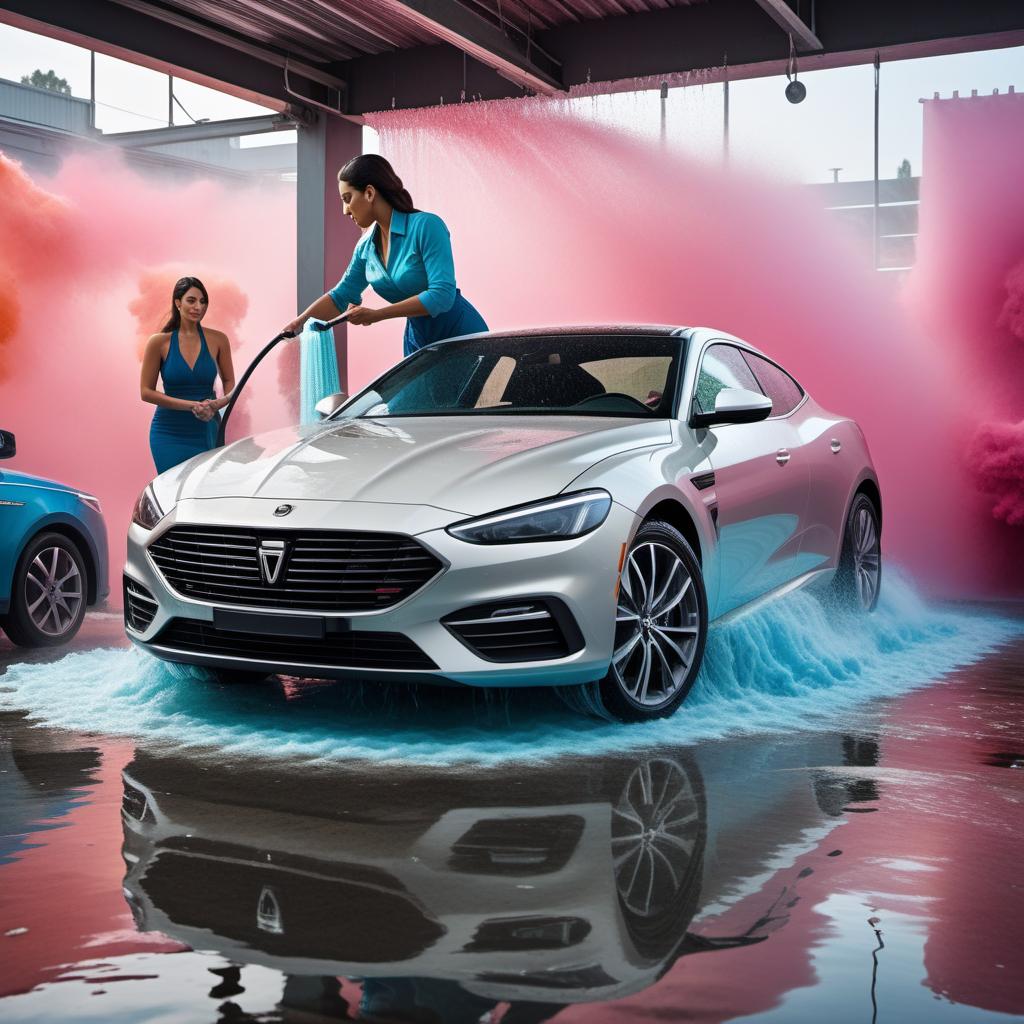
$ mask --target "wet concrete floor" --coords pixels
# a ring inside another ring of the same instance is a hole
[[[904,696],[877,700],[820,728],[492,767],[320,762],[189,749],[165,742],[71,732],[35,725],[17,710],[0,713],[0,1021],[285,1021],[620,1022],[661,1021],[908,1022],[1005,1020],[1024,1017],[1024,867],[1024,638],[1018,636],[974,662]],[[125,645],[119,618],[94,617],[73,644],[78,651]],[[0,638],[0,675],[26,655]],[[29,656],[43,664],[62,651]]]

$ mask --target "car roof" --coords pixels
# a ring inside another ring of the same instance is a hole
[[[470,338],[512,338],[533,336],[538,337],[563,337],[601,335],[650,337],[652,336],[681,337],[688,332],[690,328],[678,325],[654,324],[633,324],[615,323],[613,324],[590,324],[541,326],[495,331],[482,332],[460,336],[459,340]]]
[[[737,344],[772,361],[762,350],[744,339],[720,330],[705,326],[698,327],[677,325],[655,324],[599,323],[593,324],[561,325],[530,327],[498,331],[489,331],[463,335],[433,343],[427,347],[445,344],[449,341],[530,337],[584,337],[592,335],[650,337],[655,336],[697,339],[708,342],[723,341]]]

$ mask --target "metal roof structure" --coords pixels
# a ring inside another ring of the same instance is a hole
[[[0,21],[79,44],[240,95],[300,118],[319,108],[354,119],[371,111],[542,93],[606,92],[686,83],[695,71],[703,82],[782,73],[793,51],[803,70],[868,62],[878,50],[883,60],[1024,44],[1024,4],[1019,0],[986,0],[938,4],[931,0],[637,0],[0,0]]]

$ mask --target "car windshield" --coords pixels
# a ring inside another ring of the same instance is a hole
[[[564,336],[485,337],[441,343],[421,350],[373,383],[336,414],[336,418],[493,414],[552,415],[586,415],[638,418],[663,418],[672,415],[683,341],[677,337],[629,335],[572,335]]]

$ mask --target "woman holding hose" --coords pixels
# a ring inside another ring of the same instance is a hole
[[[353,158],[338,173],[338,186],[343,210],[363,231],[349,266],[339,283],[283,328],[297,335],[309,317],[327,321],[348,310],[348,323],[364,327],[387,319],[406,317],[404,356],[436,341],[488,330],[482,317],[457,289],[448,228],[438,215],[415,209],[410,195],[388,161],[379,155],[367,154]],[[361,305],[362,295],[368,285],[389,304],[375,310]]]

